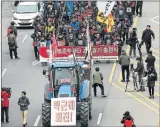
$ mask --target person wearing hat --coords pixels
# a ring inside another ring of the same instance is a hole
[[[141,58],[139,57],[136,58],[137,62],[137,66],[136,69],[133,70],[138,73],[138,76],[140,88],[139,91],[145,91],[145,89],[142,85],[141,83],[144,70],[144,66],[142,62],[141,63]]]
[[[129,82],[129,70],[130,58],[126,53],[124,50],[122,50],[121,55],[119,58],[119,64],[121,65],[122,73],[122,81],[120,82],[125,82],[125,70],[127,73],[127,82]]]
[[[145,42],[146,48],[147,53],[148,53],[151,47],[151,41],[153,37],[153,40],[155,40],[155,36],[154,32],[149,28],[152,26],[148,25],[147,25],[145,30],[143,31],[142,36],[142,41]]]
[[[14,26],[15,24],[13,20],[8,28],[8,34],[7,32],[8,36],[7,34],[8,37],[10,35],[10,31],[13,31],[13,33],[15,36],[16,38],[17,36],[17,28]]]
[[[134,54],[134,57],[136,57],[136,50],[137,36],[137,32],[136,34],[137,29],[135,28],[134,27],[130,33],[130,50],[129,55],[132,56],[132,50]]]
[[[96,87],[99,86],[101,90],[101,93],[102,97],[107,97],[104,95],[104,91],[103,80],[103,76],[101,72],[98,72],[101,70],[97,67],[96,66],[95,71],[93,74],[93,84],[94,94],[95,98],[97,95],[97,91]]]
[[[126,111],[123,115],[123,117],[121,121],[122,124],[124,124],[124,127],[132,127],[136,125],[134,125],[134,121],[132,117],[133,116],[131,116],[129,111]]]
[[[155,67],[155,63],[156,59],[155,56],[152,55],[152,51],[148,51],[148,55],[145,61],[147,64],[147,70],[151,67]]]

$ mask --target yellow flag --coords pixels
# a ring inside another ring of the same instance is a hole
[[[110,14],[106,17],[104,17],[102,12],[98,11],[97,20],[99,22],[107,24],[106,25],[107,31],[110,32],[111,32],[112,28],[114,24],[114,20],[112,14]]]

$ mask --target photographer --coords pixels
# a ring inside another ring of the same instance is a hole
[[[9,99],[11,96],[11,89],[9,88],[2,88],[1,95],[1,112],[2,110],[1,115],[1,121],[3,125],[4,121],[4,114],[5,112],[6,123],[9,123],[9,114],[8,116],[9,108]]]
[[[121,121],[122,124],[124,124],[124,127],[135,127],[134,122],[132,116],[131,116],[129,111],[126,111],[123,115],[123,117]]]
[[[149,98],[152,99],[150,98],[154,99],[154,93],[155,81],[157,81],[157,73],[154,67],[150,67],[148,70],[148,72],[146,73],[148,76],[148,80],[147,84],[149,92],[149,96],[150,94]]]
[[[136,50],[137,36],[137,32],[136,34],[137,29],[135,28],[134,27],[130,34],[130,53],[129,53],[131,57],[132,54],[132,50],[134,54],[134,57],[136,57]]]
[[[138,76],[140,88],[139,91],[145,91],[144,87],[141,85],[141,81],[143,74],[144,70],[144,66],[142,62],[141,63],[141,58],[139,57],[136,58],[137,62],[137,68],[133,70],[138,73]]]

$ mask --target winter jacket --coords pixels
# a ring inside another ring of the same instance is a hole
[[[15,35],[14,34],[10,34],[8,37],[8,44],[11,49],[12,49],[16,48],[17,44]]]
[[[127,52],[122,51],[121,55],[119,59],[119,64],[122,66],[129,66],[130,62],[130,57],[125,53]]]
[[[93,77],[93,84],[97,83],[103,85],[103,76],[101,72],[94,72]]]
[[[116,15],[115,13],[117,19],[118,17],[119,19],[120,20],[124,20],[125,15],[125,11],[122,7],[122,9],[118,8],[116,11]]]
[[[8,29],[12,29],[13,32],[16,37],[17,35],[17,28],[14,26],[12,25],[8,27]]]
[[[148,29],[144,30],[142,36],[142,40],[145,42],[151,42],[151,35],[155,40],[155,36],[152,30],[146,30]]]
[[[20,110],[23,111],[28,110],[28,106],[30,105],[29,97],[28,99],[25,95],[24,97],[20,97],[18,101],[18,105],[20,106]]]
[[[154,87],[155,86],[155,82],[157,79],[157,74],[155,70],[156,69],[149,69],[147,73],[148,76],[148,80],[147,85],[149,87]]]
[[[138,75],[142,75],[144,71],[144,65],[140,62],[137,63],[137,68],[133,71],[138,72]]]
[[[7,93],[6,91],[2,91],[1,94],[1,103],[2,107],[9,107],[9,98],[11,97],[11,93]]]
[[[68,24],[76,30],[79,30],[79,23],[77,22],[71,22],[73,23]]]
[[[154,56],[153,55],[149,55],[149,57],[148,55],[145,61],[147,63],[147,67],[154,67],[155,60],[156,60]]]
[[[131,25],[130,24],[130,20],[128,19],[129,20],[125,20],[123,24],[123,31],[124,33],[128,33],[129,32],[129,28]]]

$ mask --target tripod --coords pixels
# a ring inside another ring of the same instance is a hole
[[[134,72],[134,67],[132,63],[131,65],[130,72],[132,72],[132,76],[134,88],[134,91],[135,89],[138,93],[138,88],[137,79],[137,75],[135,71]],[[128,80],[126,84],[125,93],[127,90],[128,84]]]

